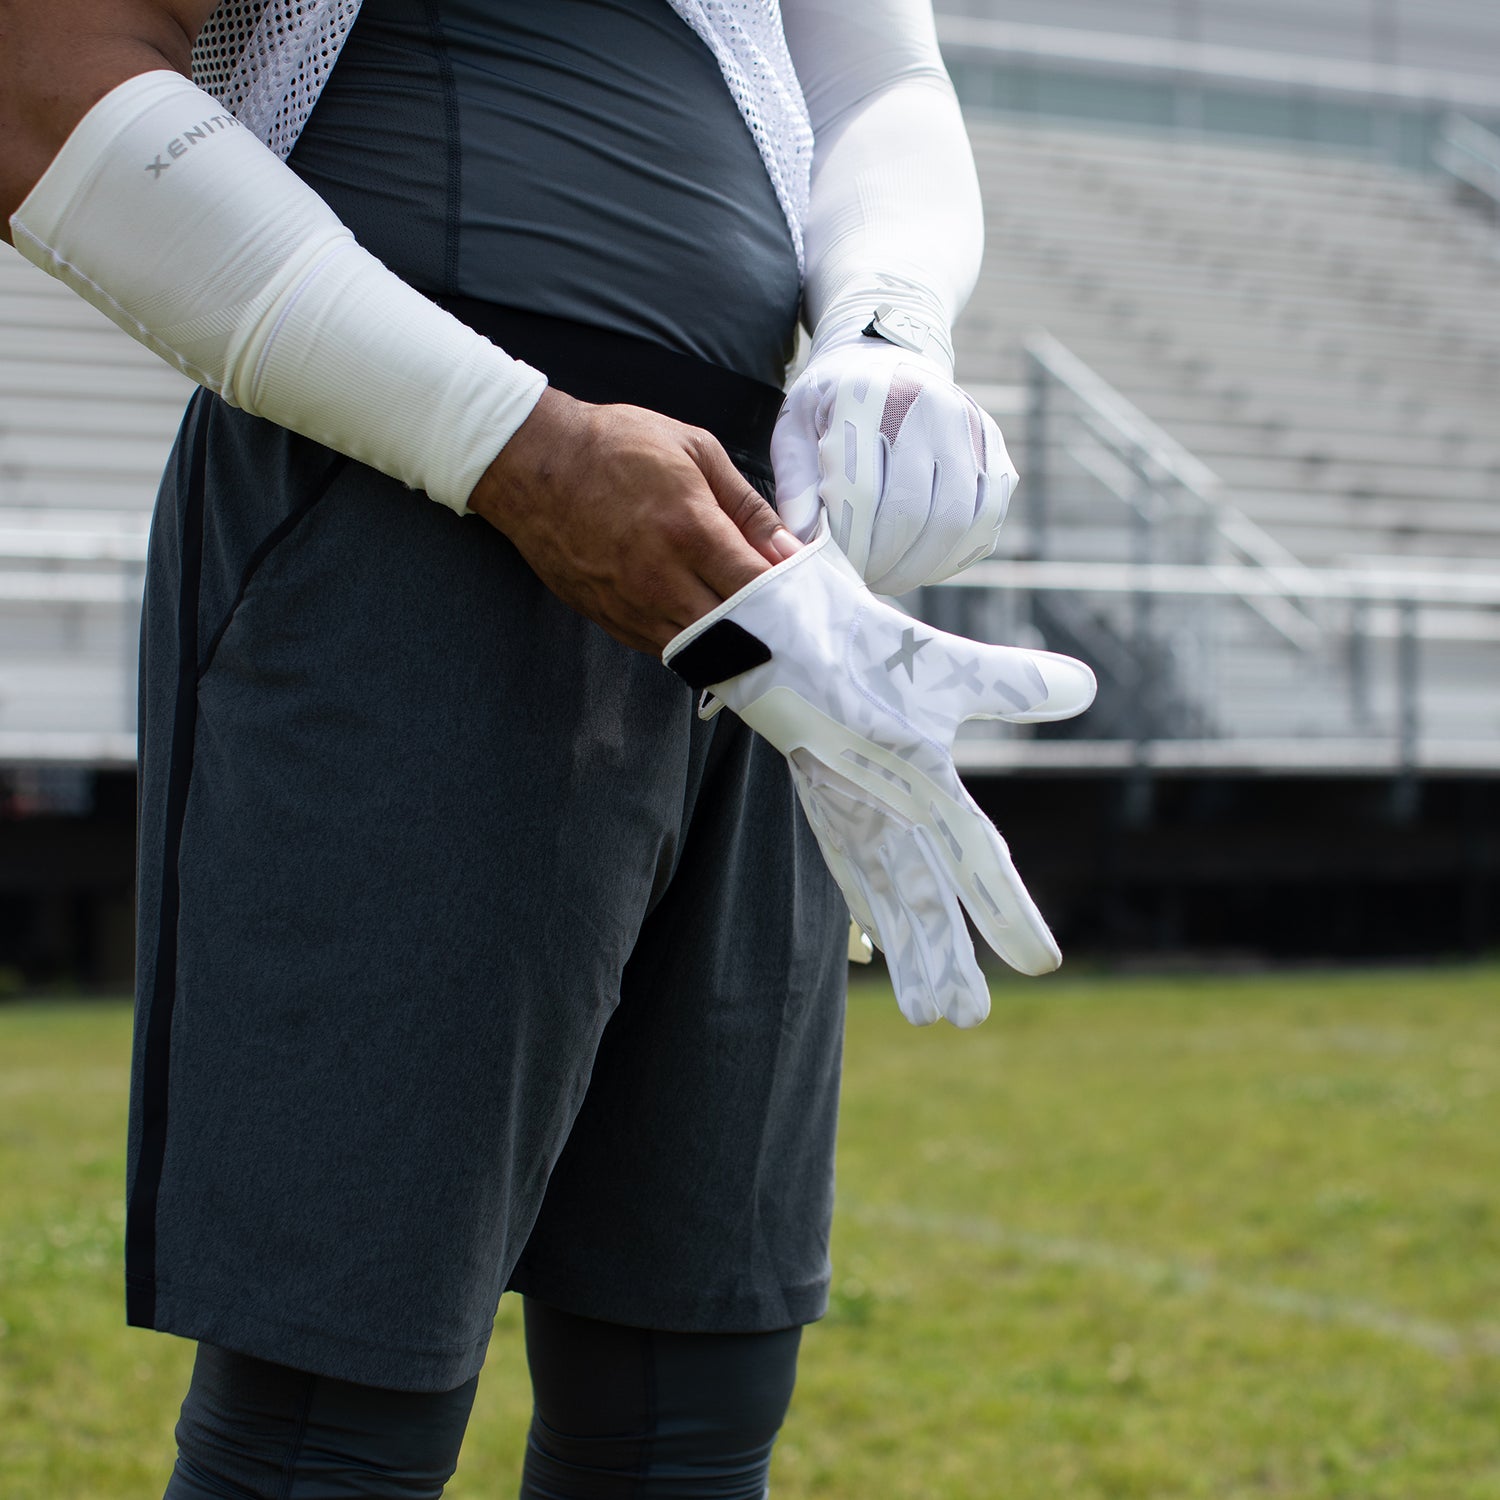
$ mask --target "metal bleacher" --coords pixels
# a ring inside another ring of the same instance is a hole
[[[135,666],[146,537],[156,485],[191,385],[71,293],[0,243],[0,765],[129,766],[135,755]]]
[[[959,332],[961,380],[984,395],[1006,430],[1024,477],[998,561],[975,570],[960,603],[931,591],[922,605],[936,621],[992,633],[1026,631],[1094,660],[1102,679],[1099,708],[1051,742],[986,728],[967,745],[969,764],[1182,765],[1401,771],[1500,769],[1500,234],[1436,176],[1420,176],[1348,154],[976,115],[970,122],[989,210],[987,268]]]
[[[1472,201],[1500,171],[1500,146],[1477,125],[1457,121],[1444,137],[1449,176],[1400,169],[1362,152],[972,110],[968,114],[989,213],[986,270],[958,332],[961,380],[996,412],[1024,477],[997,558],[911,603],[938,623],[998,639],[1040,641],[1088,658],[1102,678],[1099,705],[1076,724],[1035,732],[977,726],[963,748],[969,768],[1180,766],[1387,772],[1500,771],[1500,225]],[[0,765],[128,766],[134,758],[134,670],[145,539],[156,482],[191,386],[79,300],[0,244]],[[1207,42],[1267,46],[1309,8],[1216,0]],[[1425,53],[1413,22],[1403,63],[1431,70],[1463,64],[1456,26],[1500,29],[1488,6],[1441,0],[1445,28]],[[1100,26],[1121,10],[1097,0],[1011,6],[1016,21]],[[1173,7],[1143,0],[1133,8],[1147,44]],[[1004,46],[1060,46],[1048,27],[1017,25]],[[1069,57],[1110,51],[1083,30]],[[961,21],[947,6],[945,45]]]

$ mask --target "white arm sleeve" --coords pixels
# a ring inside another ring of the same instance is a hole
[[[936,346],[927,353],[952,370],[950,326],[972,291],[982,255],[983,223],[978,180],[956,97],[941,59],[929,0],[785,0],[783,15],[788,44],[807,101],[815,138],[810,204],[805,229],[807,267],[803,307],[817,350],[858,335],[878,304],[890,303],[933,328]]]
[[[16,249],[78,292],[138,340],[232,403],[368,463],[461,512],[484,469],[533,409],[546,384],[544,376],[506,354],[401,281],[361,247],[328,206],[214,99],[172,71],[135,76],[109,93],[85,116],[10,222]]]

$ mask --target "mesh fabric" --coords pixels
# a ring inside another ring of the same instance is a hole
[[[761,154],[791,232],[800,271],[805,270],[803,229],[808,207],[813,146],[813,132],[803,94],[788,51],[783,28],[779,0],[670,0],[673,9],[713,52],[730,91]]]
[[[290,153],[319,96],[359,10],[359,0],[222,0],[199,34],[193,50],[193,81],[216,98],[283,159]]]
[[[360,0],[222,0],[200,33],[193,50],[193,81],[216,98],[283,159],[290,153],[320,94],[359,11]],[[783,32],[778,0],[670,0],[673,9],[712,51],[739,110],[757,146],[788,223],[801,271],[804,265],[802,225],[807,212],[813,140],[811,124]]]

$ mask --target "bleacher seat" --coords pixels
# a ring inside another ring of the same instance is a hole
[[[138,618],[147,529],[159,477],[192,385],[71,293],[0,242],[0,763],[72,761],[88,765],[129,764],[133,757]]]
[[[1027,330],[1044,326],[1214,470],[1253,519],[1260,520],[1307,563],[1335,562],[1349,551],[1460,557],[1495,552],[1500,475],[1500,260],[1439,183],[1354,158],[982,118],[970,122],[989,210],[986,271],[958,334],[964,378],[1000,383],[1021,381],[1020,344]]]

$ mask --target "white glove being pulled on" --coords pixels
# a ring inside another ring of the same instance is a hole
[[[770,442],[779,513],[787,527],[806,542],[816,531],[820,510],[826,512],[834,540],[873,590],[894,595],[949,577],[993,551],[1017,476],[997,424],[931,360],[878,338],[858,337],[816,353],[787,394]]]
[[[1061,953],[1013,866],[1006,844],[963,787],[953,764],[953,739],[962,720],[979,717],[1022,723],[1066,719],[1091,704],[1096,682],[1088,666],[1064,655],[977,643],[932,629],[871,594],[823,527],[813,542],[755,580],[668,643],[662,659],[696,688],[712,690],[699,711],[706,717],[724,704],[786,755],[810,825],[857,922],[886,954],[901,1010],[916,1025],[945,1017],[959,1027],[976,1025],[989,1012],[989,994],[965,926],[963,909],[996,953],[1021,972],[1039,974],[1058,967]]]

